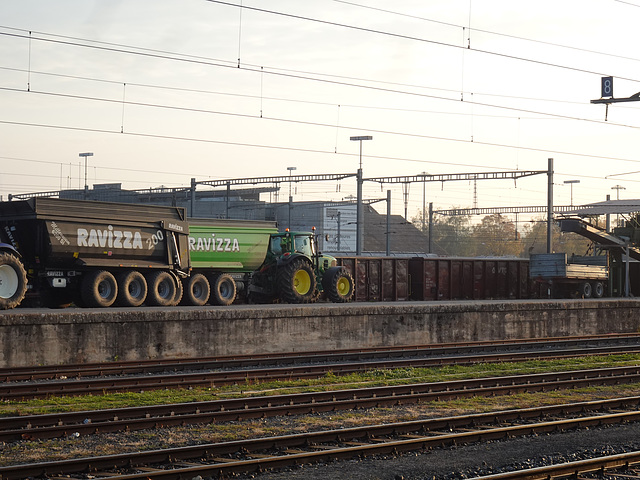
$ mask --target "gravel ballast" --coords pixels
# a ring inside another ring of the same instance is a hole
[[[462,479],[514,470],[554,464],[628,452],[640,449],[640,423],[589,429],[584,429],[561,433],[517,438],[509,440],[431,450],[426,452],[410,453],[393,457],[376,457],[314,465],[307,465],[292,469],[243,477],[264,480],[302,479],[309,480],[345,479],[356,480],[449,480]]]

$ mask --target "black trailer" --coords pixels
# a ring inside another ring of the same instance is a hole
[[[0,202],[0,309],[13,308],[21,304],[24,298],[36,300],[38,305],[61,306],[74,302],[78,305],[90,307],[157,305],[175,305],[182,295],[182,283],[179,277],[188,275],[190,267],[186,213],[184,208],[45,198],[34,198],[24,201]]]

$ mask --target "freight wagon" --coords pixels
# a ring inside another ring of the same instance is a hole
[[[355,301],[441,300],[490,299],[529,299],[533,293],[528,273],[529,261],[525,259],[440,257],[339,257],[338,262],[350,271],[355,280]]]
[[[353,295],[353,280],[347,270],[337,265],[335,258],[318,253],[315,232],[278,232],[276,222],[249,222],[234,220],[187,219],[183,208],[44,198],[34,198],[26,201],[0,203],[0,308],[15,308],[26,297],[44,305],[56,307],[71,304],[92,307],[156,305],[165,306],[178,304],[201,305],[208,303],[228,305],[234,302],[239,290],[255,301],[261,302],[278,300],[293,303],[311,303],[323,296],[334,302],[349,302]]]
[[[594,256],[573,256],[569,257],[564,253],[551,253],[530,255],[530,271],[532,279],[548,290],[549,294],[552,298],[561,298],[576,297],[589,298],[593,297],[598,298],[606,295],[609,276],[608,259],[606,255]]]

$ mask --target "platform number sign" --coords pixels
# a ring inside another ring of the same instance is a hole
[[[613,78],[614,77],[611,76],[607,77],[602,77],[601,80],[601,96],[602,98],[609,97],[613,97]]]

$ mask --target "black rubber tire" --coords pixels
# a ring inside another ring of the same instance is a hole
[[[117,283],[115,277],[110,272],[103,270],[98,270],[87,273],[82,280],[81,289],[81,295],[83,303],[87,307],[93,307],[104,308],[113,305],[117,297],[118,291]]]
[[[144,275],[136,270],[128,270],[126,271],[120,272],[116,275],[116,279],[118,286],[118,294],[114,303],[114,305],[126,307],[140,307],[145,301],[147,296],[148,288]]]
[[[177,306],[181,301],[183,297],[184,291],[183,284],[181,279],[176,272],[170,272],[170,274],[174,280],[176,288],[176,292],[173,300],[170,305]]]
[[[206,304],[209,299],[211,292],[211,287],[206,277],[199,273],[192,274],[192,275],[183,281],[184,293],[181,304],[193,306],[202,306]]]
[[[230,305],[235,301],[237,293],[237,286],[235,281],[231,275],[223,273],[212,278],[211,287],[211,296],[212,302],[216,305],[226,306]]]
[[[604,295],[604,284],[601,282],[593,282],[592,285],[592,293],[594,298],[602,298]]]
[[[277,275],[277,283],[279,299],[287,303],[297,304],[304,303],[313,303],[317,298],[317,285],[315,276],[311,265],[305,259],[300,258],[293,260],[288,264],[281,267]]]
[[[0,309],[11,309],[16,307],[21,303],[25,296],[27,291],[27,280],[26,271],[20,260],[13,254],[3,251],[0,255]]]
[[[153,271],[146,274],[145,277],[147,281],[148,289],[146,304],[152,306],[169,306],[173,305],[177,295],[177,285],[173,277],[169,272],[161,270]]]
[[[591,298],[593,292],[591,284],[588,282],[584,282],[579,285],[579,293],[580,297],[585,298]]]
[[[343,267],[333,267],[324,272],[322,282],[323,290],[330,301],[336,303],[346,303],[352,301],[354,294],[354,282],[353,278],[347,269]]]

